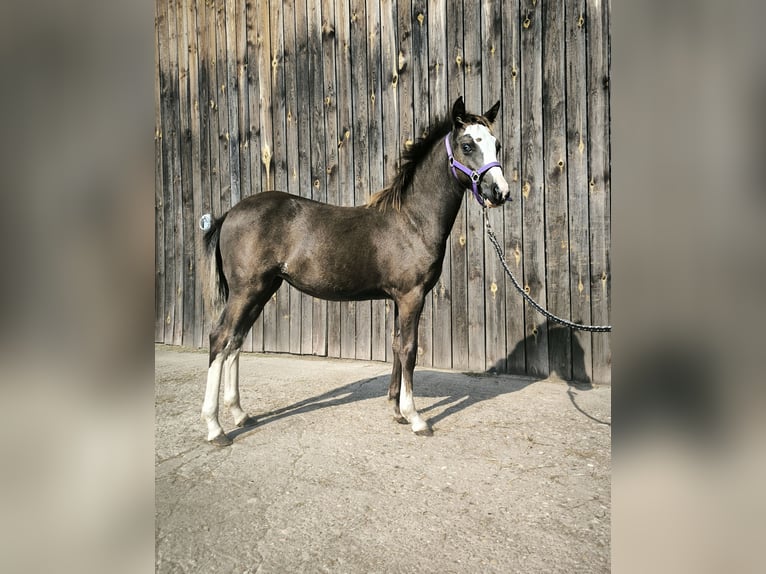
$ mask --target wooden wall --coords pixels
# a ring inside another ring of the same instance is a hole
[[[156,240],[155,342],[205,347],[212,316],[202,293],[200,266],[204,264],[198,220],[203,213],[220,214],[250,194],[274,188],[339,205],[358,205],[392,179],[403,143],[421,136],[434,120],[448,113],[455,98],[462,94],[470,111],[484,111],[500,98],[502,105],[495,131],[503,144],[501,160],[515,201],[489,213],[510,264],[532,296],[553,312],[586,323],[610,323],[610,211],[609,5],[596,0],[509,0],[305,0],[298,2],[266,0],[156,0],[155,102]],[[513,290],[484,235],[480,210],[473,201],[465,201],[450,239],[443,274],[426,305],[421,326],[418,364],[467,371],[495,371],[544,376],[554,372],[566,379],[610,382],[610,335],[577,333],[549,324]],[[391,306],[386,302],[331,303],[315,300],[284,285],[269,304],[246,340],[244,349],[390,361]]]

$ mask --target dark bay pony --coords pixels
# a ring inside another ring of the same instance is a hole
[[[225,306],[210,335],[209,367],[202,415],[207,425],[207,440],[220,447],[232,444],[218,421],[218,401],[221,378],[224,382],[224,405],[229,408],[238,427],[256,424],[239,405],[238,358],[243,339],[273,294],[285,281],[311,296],[334,301],[389,299],[394,301],[393,366],[388,395],[397,422],[410,424],[416,435],[431,435],[431,427],[420,417],[413,400],[413,375],[418,344],[418,325],[426,296],[440,277],[447,241],[467,188],[483,206],[497,207],[509,198],[509,187],[497,158],[500,146],[490,128],[498,112],[500,101],[482,115],[467,114],[462,97],[454,102],[451,118],[440,123],[426,136],[404,151],[402,164],[391,185],[373,196],[366,206],[338,207],[279,192],[266,192],[247,197],[218,219],[213,220],[204,238],[212,264],[212,279]]]

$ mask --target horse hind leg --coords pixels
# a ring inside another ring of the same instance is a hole
[[[224,406],[229,409],[232,416],[237,427],[245,427],[254,426],[256,422],[255,418],[250,416],[242,409],[240,401],[239,384],[239,363],[240,349],[239,348],[227,357],[224,363],[223,375],[224,383]]]
[[[220,319],[210,334],[210,358],[205,396],[202,408],[202,417],[207,426],[207,440],[217,446],[228,446],[233,442],[224,432],[218,418],[219,406],[218,401],[222,378],[224,383],[224,405],[231,410],[236,426],[253,426],[255,419],[247,415],[240,405],[239,384],[239,355],[244,337],[262,311],[264,305],[281,284],[281,280],[276,280],[269,287],[248,296],[243,296],[231,293]]]
[[[225,357],[223,349],[215,347],[212,333],[211,332],[210,351],[210,359],[207,377],[205,396],[203,402],[201,415],[207,426],[207,440],[213,444],[220,446],[226,446],[231,444],[231,440],[226,436],[218,420],[218,401],[220,385]]]

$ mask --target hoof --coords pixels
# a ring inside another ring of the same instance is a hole
[[[393,418],[394,422],[401,424],[409,424],[409,423],[406,418],[400,415],[394,415]]]
[[[425,428],[415,431],[413,432],[418,436],[433,436],[433,431],[430,426],[426,426]]]
[[[256,418],[251,416],[246,416],[243,420],[238,423],[236,423],[236,426],[240,428],[247,427],[255,426],[257,423]]]
[[[224,433],[218,435],[208,441],[213,445],[219,447],[223,447],[232,445],[233,441]]]

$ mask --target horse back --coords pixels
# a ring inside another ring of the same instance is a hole
[[[221,232],[221,248],[225,273],[230,284],[249,285],[263,277],[280,277],[300,290],[314,296],[331,300],[359,300],[391,297],[392,293],[406,288],[405,284],[422,282],[421,273],[414,267],[418,260],[411,253],[418,243],[405,234],[393,213],[366,207],[339,207],[280,192],[264,192],[247,198],[239,203],[228,213]]]

